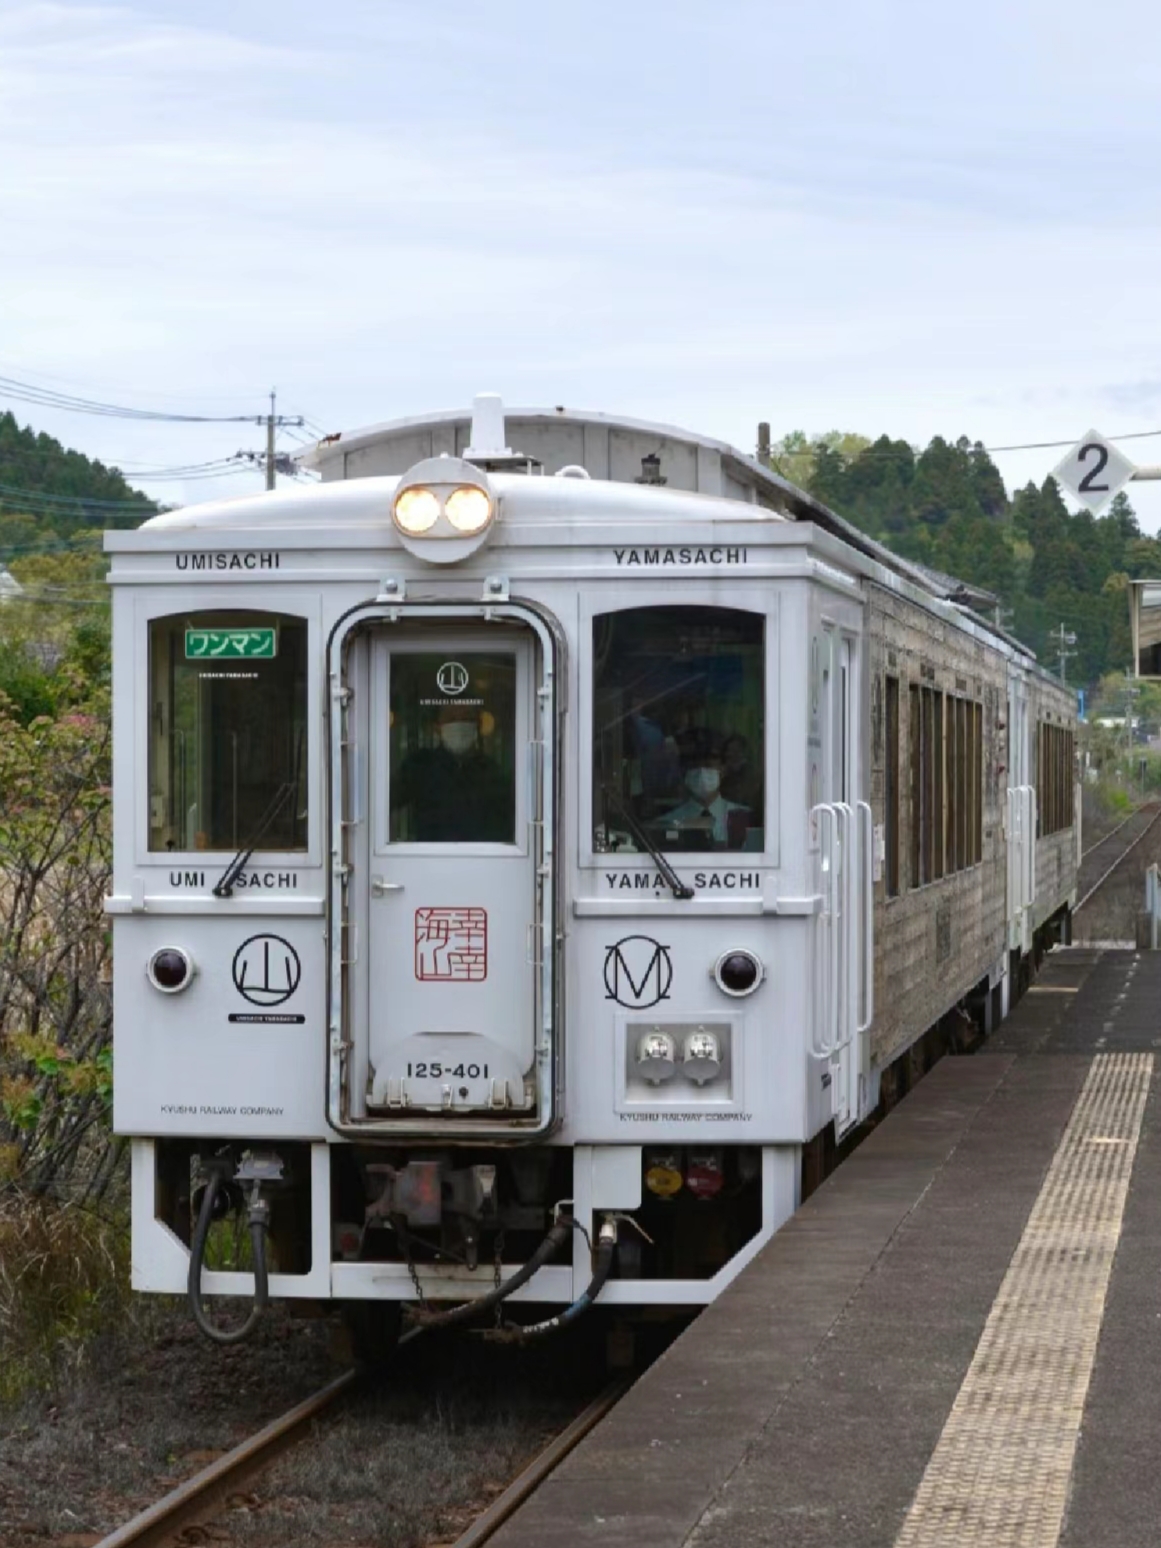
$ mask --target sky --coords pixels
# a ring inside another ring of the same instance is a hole
[[[973,4],[871,0],[590,0],[582,8],[521,0],[368,0],[26,5],[0,0],[0,375],[118,404],[185,414],[261,415],[273,387],[281,410],[328,432],[466,404],[483,390],[520,405],[559,403],[681,425],[753,451],[757,426],[927,439],[965,434],[990,446],[1160,430],[1161,57],[1147,0],[973,0]],[[122,470],[159,499],[181,503],[260,489],[258,471],[147,481],[148,471],[192,466],[263,446],[258,426],[140,422],[51,411],[0,398],[22,420]],[[1048,474],[1064,448],[995,455],[1009,488]],[[1128,490],[1146,530],[1161,527],[1161,482]],[[1122,444],[1135,463],[1161,462],[1161,435]],[[280,438],[287,452],[310,428]]]

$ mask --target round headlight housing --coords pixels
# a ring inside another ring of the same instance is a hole
[[[761,962],[753,952],[742,948],[736,948],[724,952],[717,960],[712,971],[712,975],[721,991],[732,997],[744,997],[754,992],[764,979],[764,969]]]
[[[402,490],[397,496],[393,505],[393,519],[401,531],[411,536],[421,535],[429,531],[436,523],[441,513],[441,503],[433,491],[424,487],[411,486]]]
[[[417,462],[400,478],[391,495],[389,508],[394,528],[403,547],[426,564],[451,565],[472,555],[487,542],[499,514],[500,502],[483,469],[461,457],[444,454]]]
[[[146,973],[151,984],[161,992],[168,994],[176,994],[187,988],[194,975],[194,964],[188,952],[179,947],[165,946],[154,951],[147,962]]]
[[[473,486],[455,488],[448,496],[444,505],[445,516],[456,531],[465,535],[473,535],[479,532],[486,526],[492,515],[492,502],[486,490]]]

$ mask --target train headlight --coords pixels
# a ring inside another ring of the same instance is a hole
[[[719,988],[726,994],[734,998],[748,996],[758,988],[764,977],[764,969],[759,959],[750,951],[743,949],[733,949],[723,953],[715,962],[712,974]]]
[[[721,1070],[721,1044],[715,1033],[699,1028],[688,1035],[684,1041],[682,1053],[682,1072],[697,1084],[702,1085],[714,1079]]]
[[[488,539],[498,513],[498,500],[485,471],[463,458],[443,455],[417,463],[398,480],[390,506],[393,525],[407,550],[430,564],[453,564],[477,551]]]
[[[444,510],[448,520],[457,531],[465,535],[473,535],[483,530],[492,517],[492,502],[485,490],[478,487],[461,487],[452,491],[445,502]]]
[[[642,1035],[638,1042],[636,1058],[639,1070],[643,1078],[650,1083],[658,1084],[671,1078],[674,1074],[676,1049],[673,1037],[658,1028]]]
[[[411,536],[419,536],[429,531],[438,520],[441,512],[441,502],[432,490],[415,486],[404,489],[396,496],[393,507],[393,518],[400,530]]]
[[[146,968],[147,977],[154,987],[165,994],[175,994],[187,988],[194,975],[194,965],[191,957],[183,948],[168,946],[155,950],[148,960]]]

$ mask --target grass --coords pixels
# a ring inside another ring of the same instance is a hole
[[[412,1548],[450,1542],[591,1396],[604,1368],[600,1341],[582,1337],[556,1348],[521,1351],[480,1345],[465,1337],[419,1341],[405,1352],[383,1383],[319,1422],[311,1442],[292,1451],[257,1488],[256,1496],[222,1520],[230,1542],[245,1548],[284,1548],[289,1542],[307,1548]]]
[[[32,1392],[53,1387],[77,1370],[92,1339],[127,1317],[129,1302],[129,1232],[127,1219],[106,1218],[77,1206],[38,1199],[13,1191],[0,1196],[0,1403],[13,1404]]]

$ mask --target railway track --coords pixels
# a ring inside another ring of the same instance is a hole
[[[101,1540],[95,1548],[165,1548],[189,1527],[210,1521],[242,1486],[267,1469],[289,1449],[309,1437],[311,1423],[357,1387],[358,1374],[352,1369],[256,1432]],[[480,1548],[626,1392],[632,1381],[624,1378],[611,1384],[576,1416],[481,1513],[450,1548]]]
[[[1140,808],[1136,808],[1093,844],[1081,852],[1081,862],[1106,844],[1128,824],[1137,815]]]
[[[1161,803],[1153,802],[1140,807],[1100,841],[1082,854],[1082,862],[1096,850],[1135,819],[1144,817],[1148,819],[1140,831],[1134,835],[1109,866],[1099,873],[1095,879],[1089,881],[1073,912],[1077,914],[1098,894],[1121,868],[1129,857],[1148,836],[1161,819]]]

